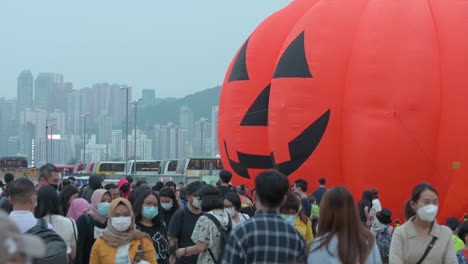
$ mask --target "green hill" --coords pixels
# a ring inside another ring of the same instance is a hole
[[[183,106],[187,106],[191,108],[194,114],[194,119],[195,121],[202,117],[205,117],[211,120],[211,107],[218,105],[221,90],[221,86],[217,86],[180,98],[159,98],[154,106],[146,106],[139,110],[138,115],[138,126],[141,128],[149,128],[156,124],[165,124],[169,122],[172,122],[179,125],[180,113],[180,108]],[[130,114],[131,119],[130,124],[133,124],[133,110]]]

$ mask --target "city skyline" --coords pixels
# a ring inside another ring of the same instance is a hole
[[[176,109],[170,111],[179,113],[166,123],[154,119],[153,109],[166,101],[174,104],[174,99],[157,99],[154,89],[145,89],[141,91],[141,99],[131,98],[132,87],[117,84],[97,83],[88,88],[74,89],[73,84],[60,73],[39,73],[36,77],[28,70],[23,70],[18,74],[16,88],[19,100],[0,98],[0,156],[26,156],[34,167],[50,162],[57,164],[73,163],[77,161],[92,162],[107,160],[144,159],[156,159],[161,160],[194,157],[218,156],[217,135],[217,117],[218,111],[216,94],[212,95],[211,104],[207,100],[207,96],[197,95],[204,100],[202,104],[193,104],[197,109],[197,120],[194,119],[194,113],[191,108],[183,103]],[[137,113],[141,111],[144,118],[146,113],[146,119],[138,125]],[[211,111],[205,116],[200,114],[200,108]],[[125,104],[128,104],[129,115],[127,120],[126,113]],[[126,123],[130,125],[125,133]],[[125,98],[128,90],[129,97]]]
[[[288,4],[291,0],[270,1],[266,0],[256,1],[244,0],[225,2],[211,0],[199,2],[157,1],[144,1],[137,3],[105,0],[97,2],[85,1],[78,3],[64,2],[56,0],[37,1],[27,3],[20,1],[8,1],[1,4],[0,13],[0,23],[7,26],[0,28],[0,34],[9,41],[2,43],[4,54],[0,63],[0,96],[9,99],[16,97],[16,79],[21,70],[30,70],[35,77],[40,73],[59,72],[78,89],[89,87],[96,83],[118,83],[134,87],[133,96],[139,95],[143,89],[154,89],[158,98],[180,97],[221,84],[230,61],[240,46],[259,23],[273,13]]]

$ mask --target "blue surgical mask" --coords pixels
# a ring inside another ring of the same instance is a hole
[[[171,202],[167,203],[161,203],[161,207],[165,210],[169,210],[173,207],[173,203]]]
[[[291,225],[294,226],[294,225],[296,221],[296,215],[289,215],[281,214],[281,215],[286,222],[287,222]]]
[[[149,206],[147,207],[143,207],[143,211],[142,214],[144,218],[151,220],[155,218],[159,213],[159,209],[153,206]]]
[[[109,213],[110,203],[106,202],[101,203],[97,204],[97,211],[101,216],[106,217],[110,214]]]

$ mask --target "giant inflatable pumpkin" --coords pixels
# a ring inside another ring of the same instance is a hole
[[[364,188],[379,187],[382,205],[391,209],[400,217],[403,205],[408,198],[414,185],[423,181],[433,184],[440,192],[441,217],[452,215],[462,216],[468,209],[468,53],[468,1],[460,0],[369,1],[365,0],[297,0],[264,21],[243,44],[234,58],[227,72],[220,99],[218,137],[224,166],[234,172],[234,184],[245,183],[252,186],[256,175],[262,170],[275,168],[288,175],[291,183],[296,179],[303,178],[309,182],[311,192],[320,177],[327,177],[329,185],[344,185],[351,189],[358,200]]]

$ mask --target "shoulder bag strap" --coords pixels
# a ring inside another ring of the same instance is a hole
[[[211,220],[219,230],[222,228],[220,223],[215,216],[208,213],[204,215]],[[211,249],[209,248],[208,247],[208,251],[214,263],[215,264],[217,264],[217,259],[215,258],[213,253]]]
[[[74,219],[69,218],[70,222],[71,221],[73,229],[74,235],[75,243],[77,243],[77,238],[75,224],[73,220]]]
[[[425,259],[433,247],[437,239],[437,237],[433,237],[433,238],[428,246],[425,251],[423,255],[419,261],[418,260],[417,264],[421,264]]]

